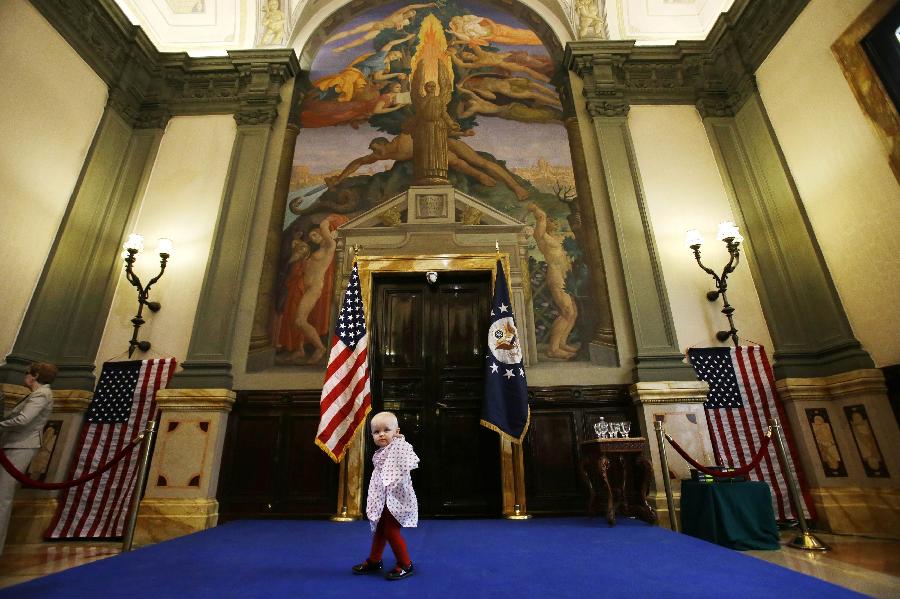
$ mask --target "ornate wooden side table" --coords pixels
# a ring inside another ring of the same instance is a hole
[[[633,516],[652,524],[657,522],[657,514],[647,501],[650,483],[653,474],[651,462],[643,456],[646,448],[646,439],[642,437],[630,438],[594,439],[580,442],[581,462],[581,474],[589,492],[588,511],[591,516],[596,516],[598,499],[593,480],[598,478],[605,488],[607,501],[606,518],[610,525],[615,525],[616,515]]]

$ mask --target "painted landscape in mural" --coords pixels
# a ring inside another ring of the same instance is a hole
[[[364,11],[332,33],[313,60],[308,88],[296,113],[301,129],[295,150],[287,210],[285,215],[275,310],[270,329],[279,364],[324,364],[331,317],[336,227],[406,190],[413,182],[412,131],[414,94],[412,75],[419,60],[428,59],[441,73],[426,74],[432,81],[442,75],[450,98],[446,110],[454,123],[448,144],[449,182],[458,189],[531,226],[530,274],[540,360],[587,360],[587,343],[592,327],[587,277],[589,269],[572,227],[579,224],[569,146],[557,88],[557,68],[535,33],[517,18],[498,9],[471,2],[446,1],[415,4],[391,3]]]

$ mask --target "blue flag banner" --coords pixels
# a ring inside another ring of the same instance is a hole
[[[490,314],[486,356],[485,387],[481,424],[499,433],[513,442],[520,444],[528,430],[530,415],[522,350],[509,295],[507,281],[501,261],[498,259],[496,276]]]

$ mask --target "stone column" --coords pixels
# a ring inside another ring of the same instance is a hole
[[[146,545],[214,527],[218,520],[218,505],[216,495],[228,417],[236,396],[228,389],[165,389],[159,391],[156,400],[160,410],[160,423],[148,476],[146,491],[140,505],[135,536],[135,545]]]
[[[44,360],[53,362],[61,368],[55,383],[62,388],[92,390],[94,385],[94,363],[122,264],[120,256],[125,230],[155,158],[166,119],[145,123],[153,128],[133,129],[133,118],[118,94],[113,93],[102,117],[90,151],[36,288],[12,351],[0,369],[0,382],[19,383],[30,362]]]
[[[49,463],[46,463],[46,470],[33,470],[28,474],[32,478],[38,478],[40,472],[46,472],[41,480],[48,482],[68,480],[69,472],[83,424],[84,417],[94,393],[81,390],[53,390],[53,411],[44,430],[52,427],[56,432],[47,449],[51,451]],[[59,491],[19,488],[15,498],[8,532],[7,543],[40,543],[43,539],[43,534],[50,524],[57,510]],[[32,461],[32,469],[46,458],[40,454]],[[27,388],[20,386],[19,400],[27,394]],[[9,396],[10,391],[3,389]],[[49,440],[46,434],[44,440]]]
[[[777,389],[782,399],[817,513],[819,525],[833,532],[900,536],[900,436],[889,401],[883,375],[878,369],[862,369],[825,377],[809,378],[789,378],[776,381]]]
[[[249,109],[234,115],[238,125],[218,218],[194,321],[189,348],[182,372],[175,374],[169,386],[178,388],[231,388],[233,381],[231,357],[234,328],[237,317],[242,275],[249,243],[252,222],[259,191],[267,147],[276,113],[274,107],[264,112]]]
[[[588,106],[597,138],[608,195],[619,246],[636,343],[635,376],[637,381],[660,381],[695,380],[694,372],[683,360],[678,344],[664,279],[646,204],[627,120],[628,105],[623,102],[589,101]]]
[[[754,89],[740,105],[736,99],[724,106],[701,99],[698,104],[728,194],[745,238],[743,245],[774,344],[774,370],[776,378],[819,377],[874,367],[873,361],[855,338],[784,158],[758,93]],[[732,113],[732,105],[741,106]]]
[[[576,205],[574,210],[578,236],[582,243],[587,263],[592,267],[590,277],[593,298],[597,301],[593,307],[597,319],[590,344],[590,353],[592,362],[604,366],[618,366],[619,363],[610,300],[598,230],[597,218],[585,159],[582,136],[578,120],[574,113],[574,107],[570,88],[566,87],[563,99],[567,115],[564,121],[569,142],[576,188]]]
[[[286,128],[282,149],[266,241],[264,260],[252,327],[247,367],[251,371],[262,370],[274,363],[274,349],[269,332],[269,323],[274,307],[273,301],[278,270],[282,239],[281,235],[291,178],[295,145],[300,131],[297,125],[289,123]]]
[[[654,425],[655,421],[662,421],[666,431],[696,460],[705,464],[714,464],[715,460],[704,407],[708,391],[708,384],[702,381],[687,382],[642,382],[630,386],[630,394],[635,405],[641,436],[647,439],[650,460],[654,467],[654,476],[648,501],[658,513],[660,526],[668,526],[670,521],[665,493],[658,446]],[[680,481],[690,476],[689,467],[686,461],[667,444],[666,450],[669,472],[676,509],[680,504]]]

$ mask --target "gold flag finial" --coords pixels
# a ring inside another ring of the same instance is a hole
[[[499,254],[500,252],[500,245],[498,240],[495,240],[495,248],[497,253]]]

